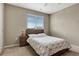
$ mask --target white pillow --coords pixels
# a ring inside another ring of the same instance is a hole
[[[48,36],[44,33],[40,33],[39,35],[38,33],[38,36],[43,37],[44,36]]]
[[[29,37],[34,38],[42,37],[47,36],[45,33],[41,33],[39,34],[29,34]]]
[[[38,34],[29,34],[29,37],[36,38],[34,37],[39,37]]]

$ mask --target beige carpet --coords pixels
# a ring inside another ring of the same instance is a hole
[[[27,47],[18,47],[8,48],[4,49],[4,51],[2,55],[3,56],[37,56],[37,55],[33,49],[29,46],[25,46]],[[72,51],[68,51],[65,53],[61,55],[64,56],[79,56],[79,53],[77,53]]]

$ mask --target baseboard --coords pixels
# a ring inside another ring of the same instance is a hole
[[[71,49],[69,50],[79,53],[79,46],[71,44]]]
[[[4,48],[7,48],[19,46],[19,44],[14,44],[10,45],[4,46]]]

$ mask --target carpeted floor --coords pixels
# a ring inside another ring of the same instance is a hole
[[[25,46],[27,47],[16,47],[8,48],[4,49],[4,51],[2,55],[3,56],[37,56],[37,55],[33,49],[29,46]],[[65,53],[61,55],[64,56],[79,56],[79,53],[77,53],[72,51],[68,51]]]

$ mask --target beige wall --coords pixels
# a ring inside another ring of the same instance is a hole
[[[4,11],[4,6],[1,2],[0,5],[0,55],[3,49],[3,33],[4,35],[3,30],[3,23],[4,17],[3,19]]]
[[[50,33],[54,36],[60,37],[68,40],[73,44],[78,45],[79,47],[79,4],[72,6],[60,11],[56,13],[51,15],[50,26],[50,31],[51,29]]]
[[[30,14],[28,13],[42,16],[46,17],[45,18],[45,33],[49,33],[49,16],[45,14],[38,12],[26,9],[14,6],[13,6],[6,4],[5,5],[5,36],[4,34],[5,38],[4,41],[4,45],[8,45],[17,44],[18,40],[15,39],[17,39],[20,32],[21,31],[26,29],[26,24],[27,14]]]

